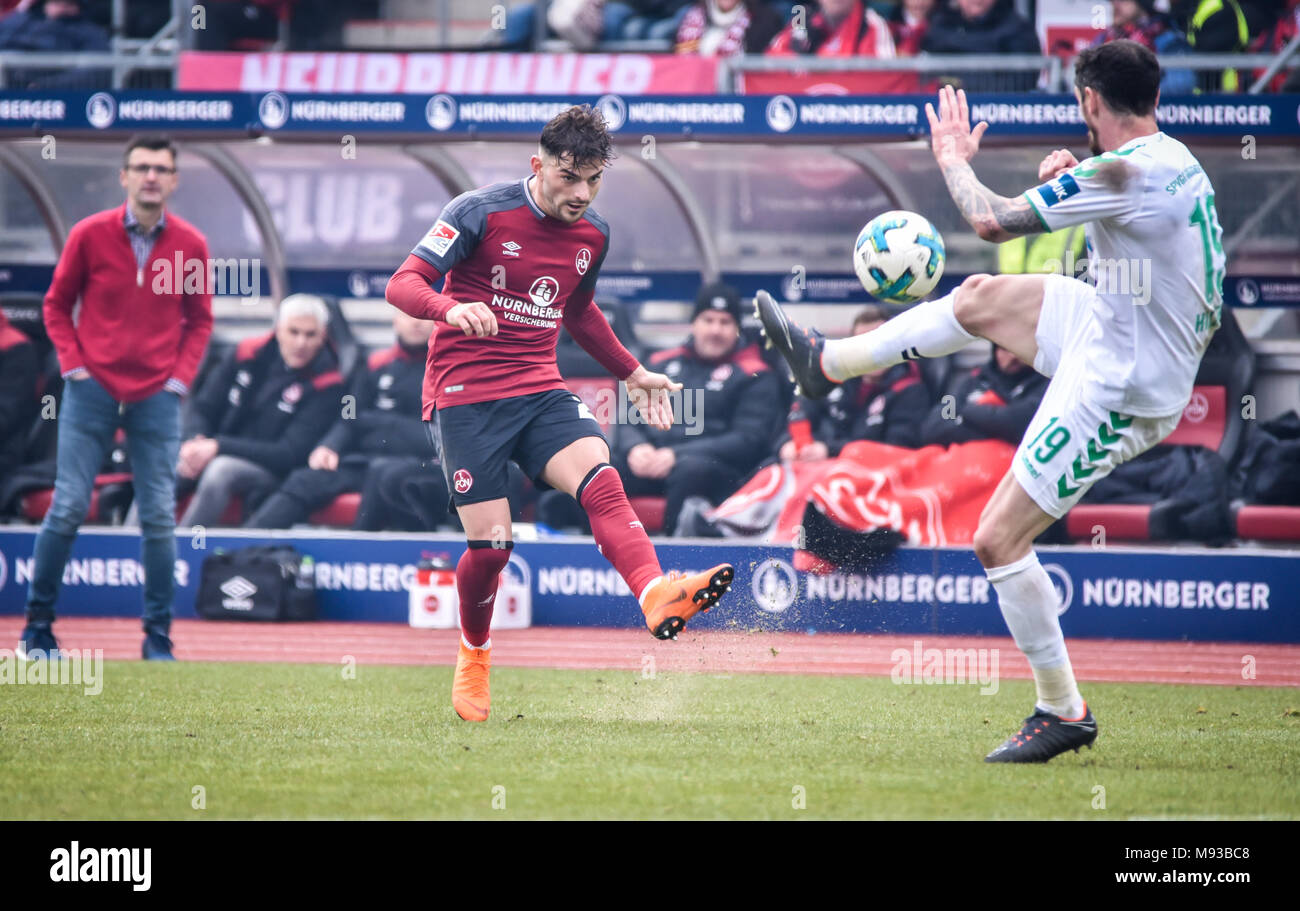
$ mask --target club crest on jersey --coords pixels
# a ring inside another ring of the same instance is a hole
[[[555,303],[559,295],[559,286],[557,281],[549,276],[542,276],[535,280],[529,291],[529,296],[536,305],[549,307]]]
[[[460,233],[458,229],[444,221],[439,219],[421,242],[422,246],[426,247],[438,255],[445,255]]]
[[[575,259],[575,268],[580,275],[585,275],[590,265],[592,255],[589,249],[584,247],[577,252]]]
[[[1037,191],[1044,204],[1049,207],[1063,201],[1080,192],[1080,188],[1073,176],[1068,173],[1064,173],[1059,177],[1040,186]]]
[[[519,252],[522,248],[521,245],[513,241],[509,241],[502,244],[502,253],[504,256],[519,257]]]
[[[292,404],[296,403],[301,399],[303,392],[302,387],[299,383],[295,383],[283,389],[282,398],[285,402]]]
[[[465,494],[471,489],[473,482],[472,474],[464,469],[458,469],[453,476],[453,481],[456,492],[461,494]]]

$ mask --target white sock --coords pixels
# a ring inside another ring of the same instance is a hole
[[[958,351],[977,338],[962,327],[954,315],[953,306],[956,290],[941,298],[917,304],[869,333],[826,342],[821,361],[823,370],[830,379],[841,382],[853,377],[885,369],[912,357],[939,357]]]
[[[647,584],[638,595],[638,601],[643,610],[646,596],[651,588],[653,588],[660,581],[665,578],[662,574]]]
[[[475,646],[467,641],[462,632],[462,642],[467,649],[491,649],[491,639],[486,640],[484,644],[479,646]]]
[[[1017,645],[1028,659],[1035,678],[1038,706],[1063,718],[1072,719],[1081,716],[1085,710],[1069,660],[1058,617],[1059,599],[1050,579],[1032,550],[1027,556],[1009,565],[986,569],[986,574],[998,595],[1000,609]]]

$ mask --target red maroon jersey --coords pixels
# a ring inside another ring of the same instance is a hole
[[[446,278],[442,293],[459,302],[483,302],[492,308],[498,323],[497,336],[470,337],[454,326],[439,321],[430,342],[423,396],[423,414],[427,420],[436,409],[566,388],[557,366],[555,352],[561,321],[570,327],[591,308],[597,275],[608,250],[609,224],[589,207],[580,220],[572,225],[546,215],[535,205],[526,178],[470,191],[453,199],[412,253]],[[626,378],[637,362],[624,352],[609,352],[625,370],[619,378]]]

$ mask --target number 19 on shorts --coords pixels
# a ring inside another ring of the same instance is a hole
[[[1071,436],[1069,430],[1064,426],[1054,426],[1060,418],[1052,417],[1040,433],[1032,440],[1028,444],[1026,448],[1032,451],[1034,458],[1041,464],[1046,464],[1056,457],[1063,448],[1070,443]]]

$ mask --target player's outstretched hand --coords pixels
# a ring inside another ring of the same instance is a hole
[[[926,114],[931,127],[932,150],[937,162],[942,166],[959,162],[969,162],[979,150],[979,143],[988,126],[987,122],[982,121],[971,129],[968,105],[964,90],[955,90],[950,86],[942,86],[938,95],[938,115],[930,103],[926,103]]]
[[[1057,149],[1045,157],[1040,165],[1037,178],[1042,182],[1054,179],[1064,172],[1076,167],[1079,163],[1072,153],[1065,149]]]
[[[461,329],[468,336],[476,336],[481,337],[498,334],[498,325],[495,315],[484,302],[465,302],[453,306],[446,315],[446,322]]]
[[[650,372],[640,365],[625,381],[630,399],[638,409],[643,420],[649,425],[662,430],[670,429],[673,422],[672,405],[668,393],[682,390],[682,385],[673,381],[664,374]]]

